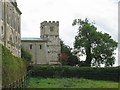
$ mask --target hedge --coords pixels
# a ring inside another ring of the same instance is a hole
[[[3,85],[7,85],[13,83],[15,81],[16,81],[25,75],[26,75],[26,63],[23,59],[13,56],[11,52],[10,53],[10,49],[9,51],[6,47],[2,46],[2,83]]]
[[[117,81],[118,83],[119,79],[119,73],[118,73],[120,70],[120,68],[116,67],[99,68],[93,67],[79,67],[63,66],[49,66],[37,65],[33,65],[32,68],[32,76],[35,77],[50,78],[72,78],[70,77],[78,78],[82,78],[80,77],[88,79],[101,80]]]

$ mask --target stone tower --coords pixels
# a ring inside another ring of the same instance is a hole
[[[45,39],[46,41],[47,39],[47,50],[48,56],[49,64],[59,64],[59,60],[58,56],[60,53],[60,47],[61,49],[60,45],[59,30],[59,21],[54,22],[56,21],[54,21],[50,22],[52,21],[46,22],[48,21],[45,21],[41,23],[41,38]]]

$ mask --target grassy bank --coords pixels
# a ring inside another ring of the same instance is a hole
[[[13,56],[11,52],[6,48],[3,46],[2,47],[2,81],[3,85],[7,85],[10,84],[24,76],[26,73],[26,65],[25,61],[20,58]]]
[[[80,78],[81,79],[73,78],[60,78],[62,79],[54,78],[30,78],[30,82],[29,83],[28,88],[118,88],[118,83],[109,81],[102,81],[92,80]]]

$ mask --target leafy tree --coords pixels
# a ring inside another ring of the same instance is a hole
[[[77,66],[75,65],[79,64],[79,60],[77,56],[73,55],[71,55],[68,59],[68,65],[73,66]]]
[[[86,59],[84,65],[90,67],[92,63],[93,66],[101,66],[101,64],[105,64],[106,68],[107,66],[111,66],[113,65],[115,61],[115,57],[113,56],[114,52],[114,51],[117,47],[117,42],[113,40],[109,34],[96,31],[97,29],[91,22],[90,24],[87,18],[85,20],[77,19],[74,20],[72,25],[75,26],[73,25],[77,25],[79,26],[78,31],[78,35],[75,36],[74,48],[76,49],[84,55],[86,55]]]
[[[72,55],[72,51],[71,53],[72,48],[70,48],[67,44],[66,46],[62,40],[60,40],[61,49],[61,53],[66,53],[68,55]]]
[[[74,66],[79,63],[77,62],[79,61],[76,55],[75,57],[71,51],[72,49],[68,46],[64,44],[62,40],[61,41],[60,43],[61,47],[61,54],[59,55],[59,59],[62,65],[69,65]]]

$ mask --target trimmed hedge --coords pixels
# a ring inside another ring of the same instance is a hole
[[[78,78],[82,78],[80,77],[88,79],[102,80],[117,81],[118,83],[119,79],[119,73],[118,73],[120,70],[120,68],[116,67],[99,68],[93,67],[79,67],[63,66],[47,66],[37,65],[33,65],[32,68],[32,76],[35,77],[51,78],[65,78],[63,77],[72,78],[70,77]]]
[[[4,85],[8,85],[14,82],[15,81],[16,81],[21,78],[25,75],[26,75],[26,63],[23,59],[13,56],[11,52],[10,53],[10,49],[9,51],[6,47],[2,46],[2,84]]]

